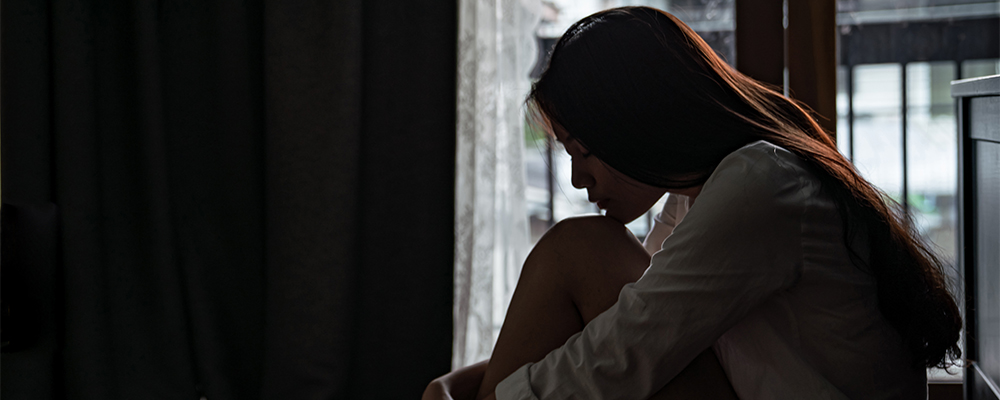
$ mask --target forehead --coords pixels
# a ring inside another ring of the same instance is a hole
[[[552,122],[548,122],[547,130],[560,142],[565,142],[573,138],[560,124]]]

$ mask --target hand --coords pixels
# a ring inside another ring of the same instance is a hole
[[[472,365],[457,369],[434,380],[427,386],[422,396],[421,400],[474,400],[488,365],[488,359]]]

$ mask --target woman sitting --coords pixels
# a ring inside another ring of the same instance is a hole
[[[456,397],[512,399],[618,398],[865,399],[926,398],[926,367],[947,365],[959,355],[960,314],[942,276],[942,265],[880,191],[862,178],[804,107],[729,67],[688,27],[666,12],[641,7],[614,9],[594,14],[574,24],[556,44],[548,68],[529,94],[528,106],[572,157],[572,185],[584,189],[607,215],[564,220],[545,234],[527,258],[490,362],[456,371],[430,383],[424,399]],[[673,197],[656,232],[671,231],[652,257],[623,225],[643,214],[667,191]]]

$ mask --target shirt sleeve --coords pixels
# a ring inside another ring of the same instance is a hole
[[[667,198],[660,212],[657,213],[653,219],[653,224],[643,241],[643,245],[647,252],[651,255],[661,250],[663,241],[670,235],[687,213],[689,206],[689,200],[687,196],[670,193]]]
[[[654,256],[650,267],[638,281],[623,288],[616,304],[593,320],[581,331],[537,363],[525,365],[497,386],[497,399],[558,399],[581,398],[610,399],[644,399],[657,392],[702,351],[710,346],[726,331],[776,292],[794,285],[801,263],[801,222],[806,202],[802,179],[804,172],[792,165],[796,156],[765,142],[759,142],[728,155],[706,183],[684,221],[663,244],[663,249]]]

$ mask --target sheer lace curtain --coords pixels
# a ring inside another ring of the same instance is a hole
[[[454,331],[453,367],[460,367],[489,358],[528,248],[528,230],[524,196],[525,176],[523,163],[524,113],[523,101],[530,87],[529,72],[536,58],[534,31],[541,6],[539,0],[459,0],[458,96],[456,176]]]

